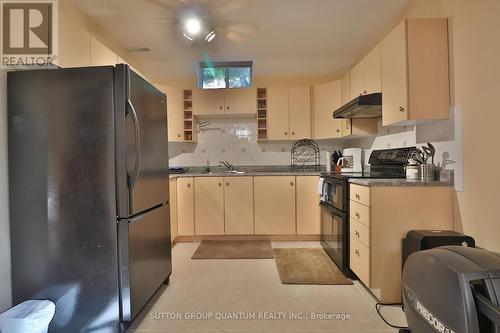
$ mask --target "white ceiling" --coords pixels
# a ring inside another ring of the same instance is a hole
[[[151,52],[135,54],[149,74],[155,77],[185,77],[194,75],[193,63],[208,58],[217,61],[254,60],[254,74],[259,75],[285,75],[340,74],[350,66],[377,41],[410,0],[72,0],[108,32],[114,38],[125,47],[149,47]],[[218,37],[207,47],[193,47],[181,36],[175,22],[177,9],[187,5],[203,7],[215,21]],[[233,27],[233,40],[226,38],[227,27]]]

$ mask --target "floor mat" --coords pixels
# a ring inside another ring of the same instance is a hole
[[[248,241],[202,241],[197,249],[191,258],[192,259],[270,259],[274,258],[273,250],[270,241],[264,240],[252,240]]]

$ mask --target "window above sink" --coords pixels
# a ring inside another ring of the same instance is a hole
[[[252,61],[238,61],[234,62],[199,62],[198,81],[198,86],[203,89],[246,88],[251,87],[252,83]]]

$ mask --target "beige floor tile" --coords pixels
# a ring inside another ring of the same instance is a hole
[[[246,260],[190,260],[191,256],[197,248],[198,243],[180,243],[173,248],[173,273],[168,287],[162,288],[127,332],[145,333],[149,332],[164,333],[196,333],[207,332],[220,333],[224,332],[239,333],[303,332],[374,333],[398,332],[384,324],[376,313],[373,300],[367,293],[363,293],[363,287],[358,284],[347,286],[318,286],[284,285],[280,282],[274,259]],[[350,320],[311,319],[311,313],[347,314],[351,316]],[[319,247],[319,242],[287,243],[273,242],[273,247]],[[259,319],[259,313],[284,313],[285,319]],[[392,320],[404,321],[404,314],[391,309],[388,317]],[[194,315],[211,316],[211,318],[191,319]],[[307,319],[289,319],[292,313]],[[237,318],[229,320],[221,317],[231,314]],[[181,319],[169,317],[179,315]]]

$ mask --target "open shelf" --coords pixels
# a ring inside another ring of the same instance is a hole
[[[184,141],[194,141],[194,125],[195,125],[193,117],[192,90],[190,89],[185,89],[182,94],[183,98],[183,108],[184,124],[183,129],[184,127]]]
[[[266,140],[267,138],[267,88],[257,88],[257,133],[257,140]]]

